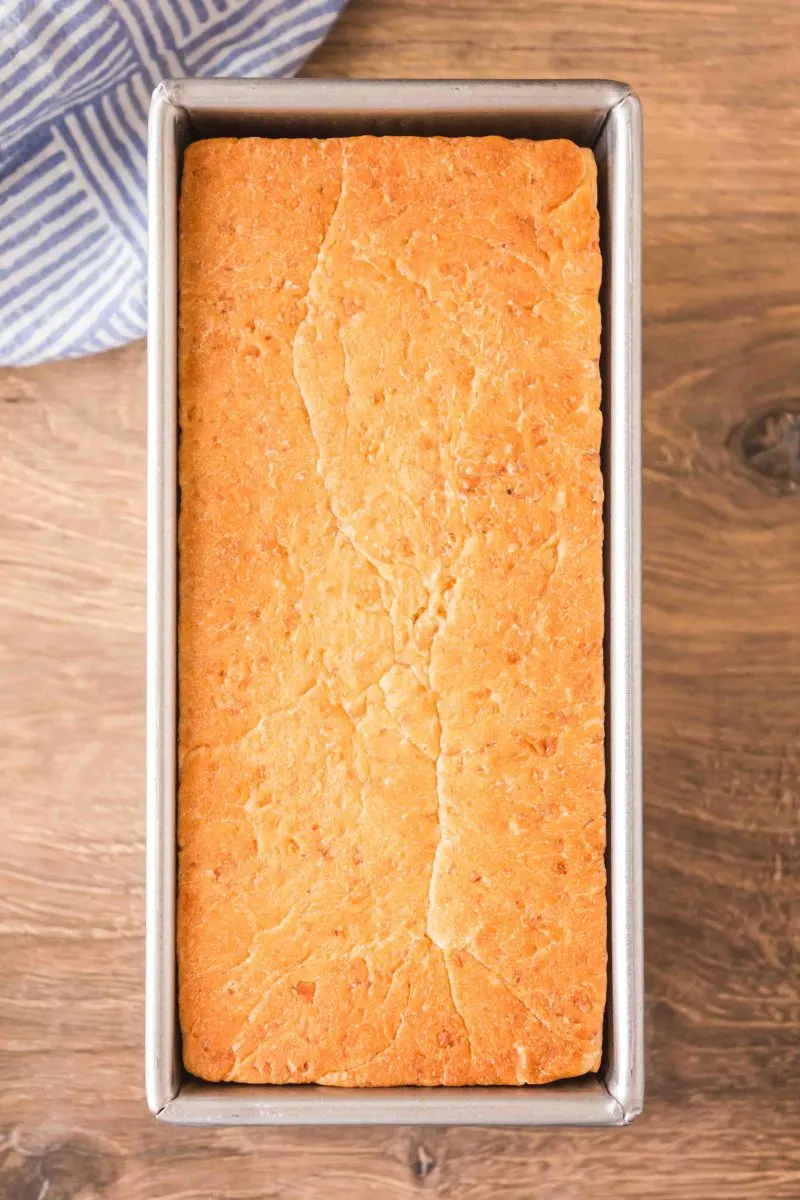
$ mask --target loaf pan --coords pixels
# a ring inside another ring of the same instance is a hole
[[[146,1083],[149,1108],[163,1121],[178,1124],[226,1125],[341,1124],[626,1125],[641,1109],[643,1098],[643,1025],[640,640],[641,118],[638,100],[625,85],[604,81],[433,81],[191,80],[164,81],[154,92],[150,113],[149,144],[148,538]],[[210,136],[335,136],[364,134],[564,136],[593,149],[597,159],[604,274],[602,297],[603,470],[605,486],[606,710],[609,977],[603,1060],[599,1074],[542,1086],[445,1088],[341,1089],[314,1085],[256,1086],[205,1083],[188,1076],[182,1067],[176,1003],[176,695],[177,341],[177,205],[183,153],[191,141]]]

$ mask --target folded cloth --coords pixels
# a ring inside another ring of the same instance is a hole
[[[144,336],[146,325],[146,126],[150,92],[161,78],[188,76],[285,76],[296,72],[327,31],[347,0],[0,0],[0,363],[20,365],[99,352]]]

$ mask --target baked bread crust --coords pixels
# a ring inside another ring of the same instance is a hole
[[[363,137],[326,140],[217,139],[193,143],[185,156],[180,213],[179,822],[179,1001],[185,1067],[205,1080],[354,1086],[539,1083],[598,1069],[606,986],[602,524],[598,214],[594,157],[566,141]]]

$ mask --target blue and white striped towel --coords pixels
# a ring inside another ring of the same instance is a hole
[[[150,93],[160,78],[198,75],[285,76],[295,72],[326,33],[347,0],[0,0],[0,364],[23,365],[50,359],[84,355],[119,346],[144,335],[146,320],[146,124]]]

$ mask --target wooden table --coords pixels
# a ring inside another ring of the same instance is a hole
[[[630,1129],[586,1132],[429,1129],[191,1131],[159,1127],[145,1111],[142,1082],[143,860],[144,345],[91,359],[0,374],[0,532],[3,672],[0,729],[3,761],[0,1021],[2,1125],[7,1129],[0,1193],[6,1200],[134,1200],[398,1198],[424,1193],[461,1200],[623,1198],[795,1200],[800,1196],[798,805],[800,801],[800,223],[800,6],[796,0],[558,0],[356,0],[307,70],[316,76],[610,76],[633,83],[644,99],[647,143],[645,490],[646,821],[649,1072],[646,1112]]]

